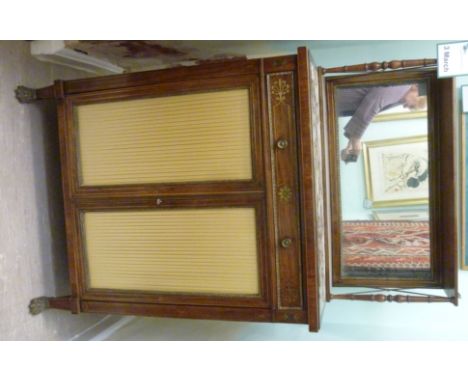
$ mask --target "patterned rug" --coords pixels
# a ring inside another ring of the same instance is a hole
[[[376,271],[391,272],[407,271],[409,277],[414,276],[414,272],[425,273],[430,270],[430,234],[428,222],[390,221],[343,221],[343,244],[344,271],[350,274],[370,272],[374,275]]]

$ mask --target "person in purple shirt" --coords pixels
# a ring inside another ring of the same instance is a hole
[[[339,116],[353,116],[344,128],[344,134],[348,139],[347,147],[341,151],[341,158],[345,163],[352,162],[356,162],[361,150],[361,139],[366,129],[376,115],[382,111],[401,105],[412,110],[418,110],[426,107],[426,96],[420,96],[419,92],[419,88],[417,84],[405,84],[401,85],[358,87],[340,88],[336,94],[336,103]]]

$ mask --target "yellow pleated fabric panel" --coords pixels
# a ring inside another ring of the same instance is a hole
[[[253,208],[206,208],[200,209],[102,212],[83,212],[83,226],[89,287],[107,289],[212,294],[255,295],[259,293],[257,247],[256,242],[255,210]]]
[[[233,180],[247,180],[252,178],[249,103],[248,89],[231,90],[113,102],[75,106],[75,122],[77,126],[78,134],[80,165],[80,183],[85,186],[208,181]]]

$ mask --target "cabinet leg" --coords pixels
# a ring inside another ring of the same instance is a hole
[[[56,99],[56,90],[54,85],[52,85],[47,87],[36,89],[31,88],[23,86],[18,86],[15,90],[15,96],[17,100],[21,103],[30,103],[41,100],[52,99]],[[57,83],[57,88],[59,93],[63,91],[63,85],[59,80]]]
[[[18,86],[15,90],[15,95],[17,100],[21,103],[30,103],[35,101],[38,99],[37,95],[37,91],[34,89],[23,86]]]
[[[29,305],[29,311],[31,315],[37,315],[48,309],[54,309],[71,310],[71,296],[58,297],[54,298],[55,297],[47,297],[43,296],[36,298],[32,299]]]

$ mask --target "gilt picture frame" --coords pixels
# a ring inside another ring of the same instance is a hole
[[[390,209],[392,210],[383,211],[381,210],[373,211],[372,215],[374,220],[381,221],[429,221],[429,209],[402,209],[398,210]]]
[[[428,204],[429,185],[428,172],[428,144],[426,135],[416,136],[363,142],[362,147],[364,163],[365,185],[367,199],[366,203],[370,208],[397,207]]]
[[[424,118],[425,120],[427,117],[427,110],[418,111],[414,111],[402,110],[403,111],[391,112],[381,112],[373,118],[372,122],[383,122],[399,120],[420,119]]]
[[[412,109],[404,106],[405,105],[400,105],[392,107],[386,110],[380,111],[372,120],[373,123],[380,122],[384,122],[400,120],[425,119],[428,117],[427,112],[427,103],[424,107],[416,109]]]

